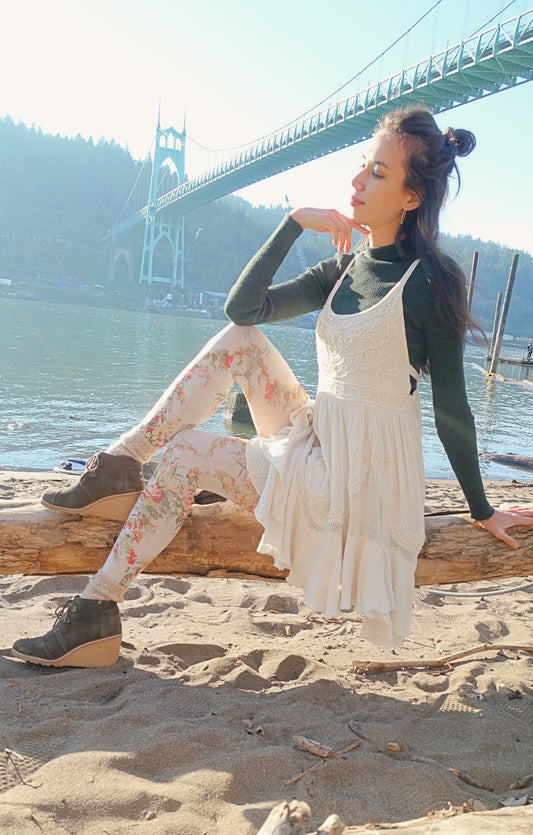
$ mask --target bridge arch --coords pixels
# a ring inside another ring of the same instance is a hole
[[[111,247],[108,268],[108,282],[110,286],[120,288],[132,287],[136,284],[135,273],[135,252],[134,248],[126,244],[116,244]]]

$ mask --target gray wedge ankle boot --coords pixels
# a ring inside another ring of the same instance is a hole
[[[99,667],[109,666],[118,661],[122,630],[117,602],[86,599],[76,596],[56,609],[56,621],[51,631],[42,636],[16,640],[11,653],[27,662],[46,666],[63,667]]]
[[[74,485],[58,489],[48,489],[42,494],[41,503],[47,508],[61,512],[92,516],[97,516],[124,521],[128,516],[140,493],[144,487],[144,481],[142,465],[130,456],[122,456],[112,455],[105,452],[98,452],[87,460],[85,470]]]

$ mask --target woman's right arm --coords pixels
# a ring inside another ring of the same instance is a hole
[[[336,257],[318,264],[296,278],[277,285],[271,286],[275,274],[292,246],[304,229],[292,216],[287,216],[247,265],[230,291],[225,306],[225,311],[228,318],[238,325],[254,325],[269,322],[275,322],[295,317],[321,308],[339,275],[339,264]]]

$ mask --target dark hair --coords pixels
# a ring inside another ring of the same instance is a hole
[[[387,112],[379,122],[375,130],[398,136],[405,152],[405,186],[416,193],[421,202],[418,208],[407,212],[396,241],[400,251],[405,243],[411,245],[427,272],[434,296],[437,314],[443,323],[452,330],[463,336],[469,331],[482,331],[470,317],[467,302],[465,275],[457,263],[439,248],[439,213],[448,194],[448,178],[455,172],[457,176],[457,193],[460,186],[460,178],[455,157],[468,155],[475,148],[476,138],[470,131],[448,127],[444,132],[439,129],[431,112],[423,106],[411,106]]]

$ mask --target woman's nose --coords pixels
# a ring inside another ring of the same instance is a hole
[[[362,172],[358,172],[354,177],[351,184],[354,189],[358,191],[361,191],[364,187],[362,176]]]

